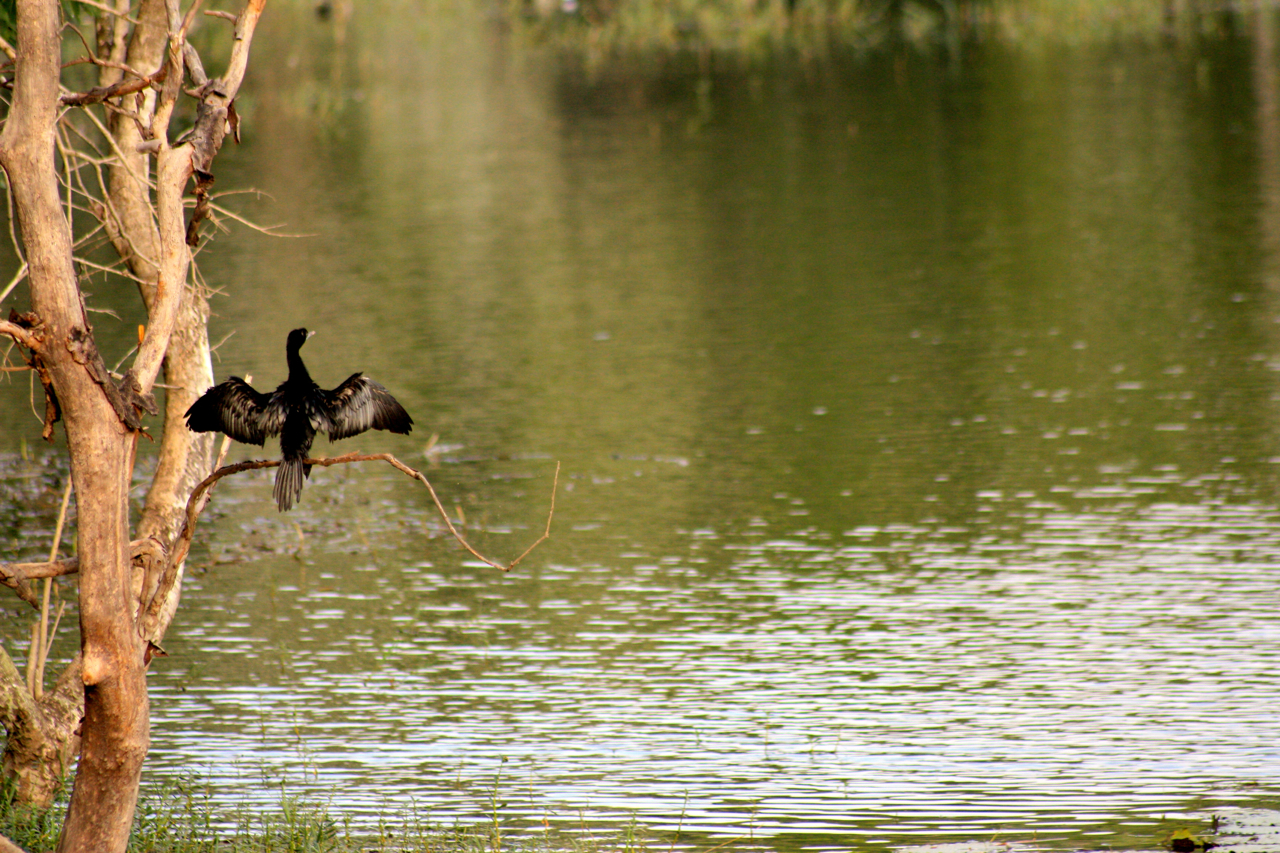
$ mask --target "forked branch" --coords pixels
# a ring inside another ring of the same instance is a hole
[[[27,585],[26,581],[65,576],[78,573],[80,568],[78,556],[64,559],[36,562],[0,562],[0,585],[14,589],[18,596],[39,610],[41,603]],[[135,561],[142,560],[147,561],[159,559],[163,554],[162,546],[153,538],[135,539],[130,544],[131,559]]]
[[[245,471],[278,467],[281,460],[253,460],[220,467],[202,481],[193,491],[187,503],[186,516],[182,529],[170,552],[157,588],[140,619],[139,629],[142,636],[154,643],[160,639],[154,636],[162,607],[177,581],[178,569],[189,552],[197,521],[204,504],[205,495],[222,478]],[[472,547],[455,527],[429,480],[419,471],[403,463],[390,453],[370,454],[351,453],[335,457],[304,460],[307,465],[328,467],[334,465],[370,461],[383,461],[426,486],[437,509],[451,534],[466,551],[486,564],[508,573],[539,545],[549,537],[554,513],[560,466],[557,461],[546,525],[542,534],[517,557],[505,565],[485,556]]]
[[[149,76],[130,72],[136,75],[133,79],[123,80],[111,85],[97,87],[81,93],[64,93],[59,99],[64,106],[86,106],[102,102],[108,99],[135,93],[164,82],[170,66],[166,64]],[[104,63],[94,62],[99,65]]]
[[[10,337],[20,345],[32,351],[38,351],[41,346],[41,339],[28,327],[10,320],[0,320],[0,334]]]

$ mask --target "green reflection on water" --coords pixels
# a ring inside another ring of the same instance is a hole
[[[501,580],[463,561],[437,530],[426,495],[388,470],[317,471],[298,513],[276,517],[264,476],[224,483],[205,537],[165,668],[157,671],[156,767],[209,759],[224,782],[237,750],[270,763],[289,753],[291,713],[314,741],[325,785],[375,778],[391,796],[428,791],[447,812],[482,787],[497,756],[526,748],[536,783],[572,802],[664,821],[680,808],[672,783],[696,789],[704,830],[760,813],[762,832],[904,837],[992,830],[977,801],[1026,834],[1075,812],[1090,832],[1236,794],[1238,784],[1274,780],[1275,754],[1258,751],[1258,709],[1274,691],[1274,625],[1258,602],[1274,578],[1276,333],[1276,141],[1253,70],[1258,46],[1247,38],[1207,42],[1184,54],[1147,48],[1018,52],[986,46],[951,68],[912,54],[704,75],[678,67],[590,78],[514,46],[461,10],[453,27],[361,14],[342,32],[285,9],[265,24],[244,104],[246,144],[224,154],[218,186],[259,186],[267,196],[236,201],[248,215],[306,237],[220,236],[201,260],[218,297],[213,338],[233,332],[216,369],[271,385],[283,378],[283,335],[298,324],[321,330],[305,352],[314,376],[329,386],[359,368],[390,387],[421,427],[407,439],[376,434],[335,446],[390,450],[417,464],[432,432],[445,448],[428,473],[486,552],[513,554],[541,528],[554,460],[565,464],[555,534],[516,576]],[[4,442],[31,431],[19,389],[5,392]],[[25,512],[6,531],[16,544],[43,522]],[[463,794],[437,783],[462,762]],[[104,287],[94,300],[124,306],[131,297]]]

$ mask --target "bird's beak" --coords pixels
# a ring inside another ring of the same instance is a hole
[[[309,330],[307,334],[307,339],[308,339],[316,334],[317,330]]]

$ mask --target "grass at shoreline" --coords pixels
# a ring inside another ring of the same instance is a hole
[[[388,853],[646,853],[650,847],[635,822],[615,834],[567,834],[511,835],[498,822],[450,825],[435,823],[413,809],[390,813],[379,821],[377,828],[357,827],[332,815],[326,806],[291,796],[281,785],[279,802],[274,807],[230,810],[213,805],[208,785],[194,779],[179,779],[141,794],[128,849],[132,853]],[[48,809],[33,809],[15,804],[13,783],[5,780],[0,783],[0,833],[29,852],[55,849],[68,802],[65,790]]]

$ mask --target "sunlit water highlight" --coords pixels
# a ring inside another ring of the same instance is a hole
[[[273,610],[289,641],[272,645],[236,605],[253,595],[219,597],[216,622],[183,626],[180,658],[241,655],[250,680],[230,690],[221,678],[156,678],[157,768],[200,766],[236,789],[264,767],[297,788],[371,817],[410,798],[438,819],[470,819],[495,791],[507,819],[575,825],[582,815],[696,832],[894,840],[1000,836],[1079,842],[1080,833],[1151,835],[1162,816],[1211,795],[1217,803],[1253,797],[1241,783],[1278,778],[1280,759],[1274,744],[1278,632],[1273,610],[1276,563],[1242,559],[1242,551],[1280,553],[1275,512],[1211,502],[1200,505],[1118,503],[1104,510],[1068,512],[1044,500],[997,500],[992,509],[1024,526],[1019,538],[982,535],[936,523],[855,528],[836,535],[756,520],[738,531],[687,530],[681,554],[620,553],[612,566],[547,565],[501,582],[486,568],[381,565],[373,594],[358,594],[352,579],[277,562],[214,571],[268,571],[278,583]],[[196,615],[215,586],[200,580],[186,611]],[[193,719],[207,722],[184,737],[184,724]]]

